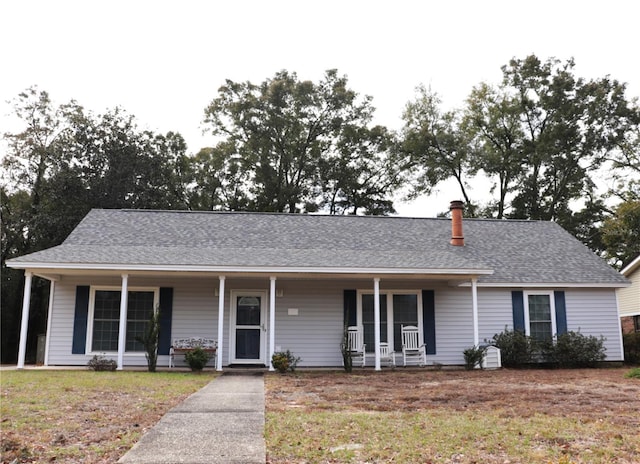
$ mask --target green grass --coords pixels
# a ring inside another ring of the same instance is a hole
[[[640,379],[640,367],[639,367],[631,369],[629,372],[628,371],[625,375],[626,378],[633,378]]]
[[[211,381],[215,373],[196,374],[181,372],[114,372],[27,370],[23,371],[3,371],[0,378],[1,394],[0,419],[2,423],[2,459],[14,458],[25,459],[38,457],[42,461],[71,461],[82,456],[82,462],[112,462],[127,451],[149,427],[156,423],[163,414],[186,397]]]
[[[388,412],[307,412],[289,411],[267,414],[266,436],[272,462],[399,462],[408,463],[437,462],[524,462],[531,463],[572,462],[572,456],[580,456],[580,461],[597,463],[616,462],[621,452],[640,457],[640,438],[629,436],[626,440],[610,431],[606,423],[600,422],[583,423],[575,419],[540,415],[524,418],[502,418],[500,412],[477,414],[472,412],[452,413],[440,411],[408,413]]]

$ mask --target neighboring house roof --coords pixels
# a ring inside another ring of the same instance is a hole
[[[263,269],[300,272],[325,270],[334,272],[355,273],[384,271],[413,274],[429,273],[482,275],[480,283],[527,284],[571,284],[624,286],[628,281],[555,223],[537,221],[464,219],[465,247],[450,246],[451,220],[441,218],[412,218],[369,216],[337,216],[296,214],[128,210],[92,210],[61,245],[7,261],[12,268],[85,268],[126,269],[133,268],[215,270],[232,269],[236,271]]]

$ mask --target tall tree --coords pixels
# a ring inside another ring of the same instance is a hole
[[[249,179],[250,175],[244,168],[244,161],[239,157],[233,143],[221,142],[213,148],[203,148],[193,157],[189,158],[187,169],[193,181],[188,189],[187,198],[188,208],[192,210],[221,210],[240,211],[248,209],[249,199]]]
[[[611,163],[613,180],[616,182],[616,188],[610,193],[624,201],[640,200],[640,124],[636,124],[627,130],[624,137],[620,142],[617,150],[612,152],[607,159]]]
[[[630,263],[635,258],[640,255],[640,200],[636,200],[630,199],[618,205],[613,216],[606,219],[603,224],[602,229],[603,240],[606,247],[606,253],[607,257],[613,260],[618,267],[623,267]]]
[[[372,215],[383,215],[395,212],[389,193],[395,191],[402,182],[401,165],[395,162],[393,147],[394,138],[384,127],[376,126],[371,129],[364,127],[349,127],[343,133],[338,143],[337,151],[319,161],[320,180],[323,190],[322,194],[323,200],[319,207],[331,214],[353,214],[362,213]]]
[[[451,178],[456,180],[467,207],[467,211],[473,213],[474,206],[467,192],[467,179],[473,177],[477,170],[470,162],[470,153],[473,149],[470,139],[461,128],[462,120],[460,112],[455,110],[444,112],[440,109],[441,101],[437,94],[424,86],[420,86],[416,89],[418,94],[415,100],[407,103],[402,117],[404,121],[402,133],[402,151],[405,155],[404,161],[413,174],[413,190],[409,196],[413,197],[423,194],[430,194],[439,183]]]
[[[328,70],[321,82],[300,81],[295,73],[282,71],[259,85],[229,81],[218,90],[218,95],[205,110],[205,121],[214,135],[224,138],[224,145],[219,147],[227,160],[225,165],[230,166],[237,162],[242,163],[242,169],[248,176],[248,209],[262,211],[293,212],[318,210],[323,205],[322,192],[325,190],[319,169],[323,159],[339,158],[341,140],[348,134],[367,127],[372,118],[373,110],[370,97],[361,98],[347,86],[347,77],[338,75],[337,70]]]
[[[573,74],[574,60],[563,63],[554,58],[542,63],[534,54],[522,60],[512,59],[508,65],[502,68],[504,76],[503,85],[518,101],[523,134],[522,149],[527,162],[521,188],[514,199],[512,216],[535,219],[556,220],[562,223],[568,219],[571,201],[590,194],[593,187],[589,174],[599,167],[606,156],[620,144],[628,127],[639,116],[625,96],[625,85],[607,77],[588,81]]]
[[[31,88],[19,95],[14,102],[14,115],[23,122],[23,131],[3,134],[9,148],[2,162],[1,204],[2,208],[2,361],[15,361],[17,336],[21,310],[23,278],[22,272],[8,269],[5,264],[6,259],[59,245],[92,207],[185,208],[185,181],[181,176],[185,162],[186,143],[178,133],[162,135],[138,130],[133,117],[117,109],[98,117],[86,112],[75,102],[55,106],[46,92]],[[46,325],[46,306],[48,295],[48,281],[35,278],[32,290],[28,343],[29,353],[33,353],[37,334],[44,332]]]
[[[473,89],[467,101],[462,129],[471,138],[475,140],[476,148],[470,155],[469,164],[473,166],[475,171],[481,170],[493,179],[492,193],[498,190],[498,199],[488,212],[500,219],[504,217],[507,206],[507,195],[516,189],[527,161],[523,145],[524,135],[520,117],[520,109],[517,100],[508,94],[504,87],[494,88],[484,83]]]

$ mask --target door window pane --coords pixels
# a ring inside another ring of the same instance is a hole
[[[374,313],[374,295],[370,294],[362,295],[362,309],[363,327],[365,348],[367,352],[375,352],[375,346]],[[380,342],[387,342],[387,299],[385,294],[380,294]]]
[[[394,352],[402,351],[402,347],[401,330],[402,326],[413,325],[417,327],[418,325],[417,298],[417,294],[408,294],[404,295],[393,295],[393,312],[394,334]]]
[[[258,359],[260,356],[260,329],[236,329],[236,359]]]
[[[236,324],[245,326],[249,325],[258,326],[261,324],[260,297],[238,297],[237,304]]]

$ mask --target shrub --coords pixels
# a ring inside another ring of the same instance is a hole
[[[630,370],[630,371],[625,374],[625,378],[631,378],[640,379],[640,366],[639,368],[635,368]]]
[[[465,361],[465,369],[470,370],[474,369],[477,366],[482,369],[482,362],[484,358],[486,351],[486,347],[472,347],[464,350],[463,353]]]
[[[288,350],[284,352],[275,352],[272,357],[272,365],[278,372],[283,373],[287,372],[287,370],[294,371],[300,359],[299,357],[296,357]]]
[[[494,335],[493,339],[489,343],[497,347],[501,350],[501,355],[502,365],[506,367],[511,367],[522,366],[530,363],[534,361],[534,357],[536,350],[535,344],[532,339],[520,331],[514,330],[508,330],[505,326],[505,330],[499,334]]]
[[[88,369],[95,371],[115,371],[117,367],[117,363],[113,360],[106,357],[102,355],[94,355],[92,359],[87,363]]]
[[[565,368],[576,367],[595,367],[598,362],[604,361],[606,357],[604,343],[605,337],[586,336],[578,332],[570,331],[557,336],[555,343],[550,343],[546,345],[543,353],[545,360],[559,367]]]
[[[197,347],[192,350],[185,352],[185,359],[192,371],[201,371],[206,365],[210,358],[208,353],[201,347]]]
[[[640,365],[640,332],[636,333],[623,334],[624,355],[625,361],[627,363],[636,365]]]
[[[155,372],[157,364],[158,352],[157,354],[160,325],[160,312],[158,307],[156,310],[151,313],[147,326],[143,336],[137,336],[136,340],[143,344],[149,372]]]

